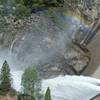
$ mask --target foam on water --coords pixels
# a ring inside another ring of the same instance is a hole
[[[52,99],[55,100],[89,100],[95,96],[100,93],[100,80],[98,79],[93,78],[89,77],[81,76],[71,76],[68,75],[64,76],[59,76],[55,78],[51,79],[43,80],[42,83],[42,90],[45,94],[45,92],[48,86],[49,87],[50,87],[52,95]],[[13,79],[14,79],[13,83],[13,87],[18,91],[21,91],[21,77],[23,72],[21,71],[15,71],[17,72],[12,72]]]

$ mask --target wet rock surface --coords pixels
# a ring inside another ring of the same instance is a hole
[[[69,38],[68,40],[68,35],[67,31],[64,31],[64,29],[58,26],[56,22],[55,24],[50,17],[51,16],[46,16],[45,14],[41,13],[38,14],[34,14],[30,17],[26,19],[14,21],[14,19],[12,16],[8,18],[5,19],[8,24],[6,33],[4,32],[3,34],[1,31],[1,40],[3,40],[3,42],[1,46],[2,48],[5,47],[10,49],[10,52],[12,57],[13,63],[14,61],[16,65],[16,60],[17,60],[21,66],[18,67],[18,69],[24,69],[29,66],[36,66],[37,69],[44,78],[52,77],[63,74],[61,75],[70,74],[70,75],[77,74],[81,74],[84,68],[88,65],[89,59],[85,53],[81,52],[81,50],[77,50],[74,46],[71,47],[70,45],[74,45]],[[21,65],[20,63],[24,62]]]

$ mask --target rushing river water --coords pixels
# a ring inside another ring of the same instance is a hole
[[[100,80],[98,79],[93,78],[84,76],[71,76],[68,75],[64,76],[59,76],[55,78],[51,79],[43,80],[42,83],[42,90],[45,94],[46,89],[49,87],[50,87],[52,96],[52,100],[89,100],[96,96],[96,95],[100,94]],[[15,71],[17,72],[12,72],[12,74],[14,81],[13,86],[17,91],[21,91],[21,76],[23,72],[21,71]]]

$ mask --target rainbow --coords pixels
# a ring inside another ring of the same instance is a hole
[[[64,12],[63,14],[65,17],[68,16],[80,21],[81,23],[87,26],[91,25],[92,24],[85,19],[84,18],[80,13],[71,11],[66,11],[68,12]]]

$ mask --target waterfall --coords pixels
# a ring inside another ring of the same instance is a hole
[[[35,68],[41,77],[42,83],[42,92],[45,93],[47,88],[50,87],[51,92],[52,100],[89,100],[96,96],[100,94],[100,80],[91,77],[81,76],[75,76],[82,74],[82,73],[89,63],[90,62],[90,58],[91,56],[89,52],[87,53],[81,50],[82,49],[87,45],[94,36],[96,31],[100,28],[100,19],[98,23],[94,23],[93,28],[92,26],[93,29],[88,32],[89,28],[85,23],[86,22],[82,23],[82,19],[81,19],[77,16],[79,16],[89,21],[88,17],[92,21],[92,17],[89,17],[91,13],[90,14],[88,10],[84,11],[84,4],[73,5],[73,2],[65,2],[65,3],[64,7],[51,7],[47,7],[45,11],[45,7],[42,9],[37,7],[32,10],[33,13],[28,17],[22,18],[24,19],[15,18],[16,14],[3,17],[2,15],[1,18],[2,22],[1,25],[3,25],[0,29],[1,30],[0,34],[0,42],[1,40],[0,49],[0,70],[1,68],[3,63],[6,59],[10,67],[11,71],[11,75],[13,79],[12,86],[17,91],[22,92],[21,81],[22,75],[25,69],[29,67],[31,67]],[[17,12],[17,8],[20,7],[22,6],[22,12],[24,9],[24,5],[20,5],[19,3],[18,7],[17,6],[13,8],[11,8]],[[18,9],[18,13],[21,13],[20,8]],[[91,67],[87,73],[91,70],[93,70]],[[88,12],[89,16],[85,16]],[[77,40],[74,44],[73,40]],[[83,43],[83,48],[79,45],[82,45]],[[93,12],[95,11],[95,7],[93,7],[94,11]],[[58,1],[60,0],[56,0],[54,1]],[[70,13],[75,12],[72,14]],[[85,6],[87,6],[86,3]],[[95,63],[95,61],[92,62]],[[51,0],[46,0],[49,1]],[[70,9],[67,8],[69,7]],[[71,10],[69,11],[66,10]],[[23,13],[21,14],[24,15]],[[91,35],[89,34],[92,33]]]

